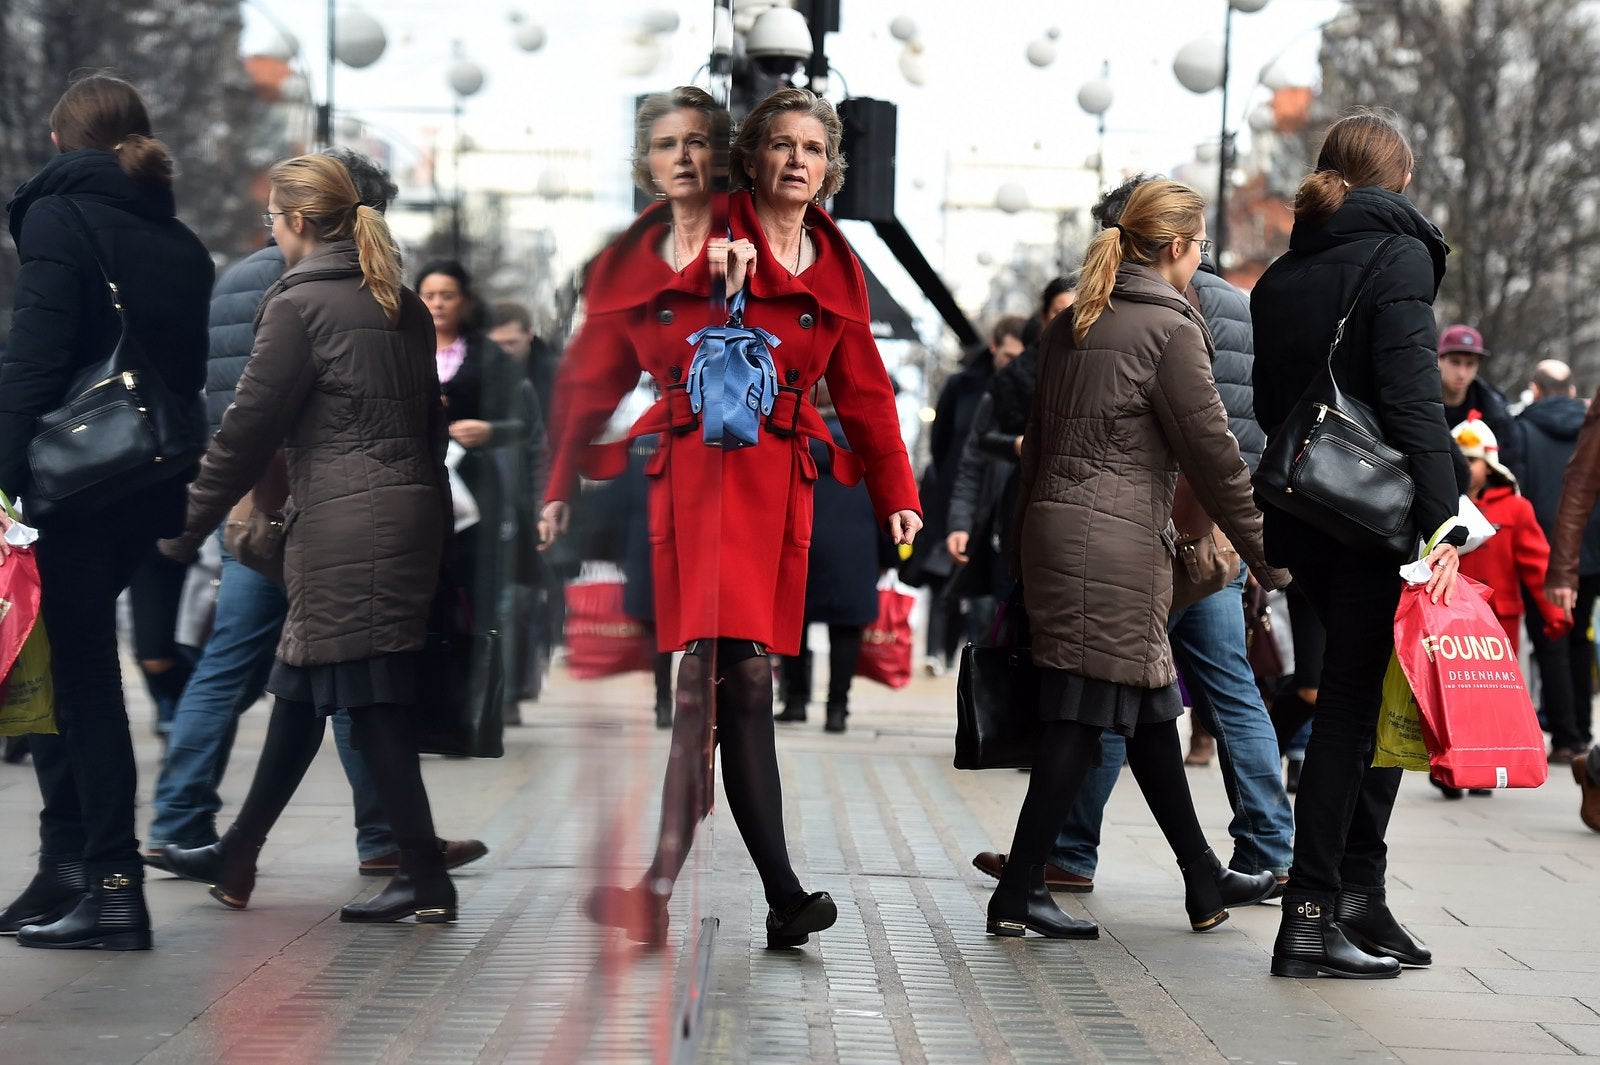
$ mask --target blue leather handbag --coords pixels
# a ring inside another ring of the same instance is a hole
[[[770,351],[781,343],[773,334],[759,328],[744,326],[742,319],[748,292],[748,282],[731,300],[726,325],[704,327],[687,339],[696,349],[686,384],[693,412],[700,416],[705,444],[730,450],[758,444],[762,422],[772,412],[779,390],[778,376]]]

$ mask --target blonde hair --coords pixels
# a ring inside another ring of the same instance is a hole
[[[401,281],[401,258],[381,212],[360,202],[359,194],[347,168],[337,160],[324,155],[306,155],[277,163],[268,175],[280,210],[299,213],[322,242],[344,239],[354,239],[363,276],[363,284],[392,320],[398,316]]]
[[[1178,240],[1192,240],[1204,225],[1204,201],[1200,194],[1183,184],[1161,178],[1140,184],[1131,194],[1117,222],[1096,236],[1086,251],[1074,307],[1074,338],[1079,342],[1109,305],[1118,270],[1124,261],[1145,265],[1154,264],[1163,248]]]

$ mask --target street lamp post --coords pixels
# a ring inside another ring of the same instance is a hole
[[[357,8],[347,9],[342,16],[335,16],[335,0],[328,0],[326,7],[326,61],[324,91],[324,101],[317,109],[316,141],[320,148],[331,147],[333,138],[334,86],[336,60],[356,69],[369,66],[381,57],[388,42],[382,26],[376,19]]]
[[[1081,110],[1097,119],[1097,149],[1095,158],[1097,193],[1105,191],[1104,151],[1106,124],[1105,116],[1114,99],[1113,91],[1109,83],[1109,62],[1103,62],[1100,78],[1085,83],[1078,91],[1077,100]]]
[[[454,145],[452,154],[453,188],[451,219],[451,239],[452,259],[462,262],[463,246],[462,216],[463,212],[463,193],[460,168],[463,140],[461,129],[461,118],[465,99],[478,93],[484,84],[485,74],[480,66],[462,53],[458,42],[456,46],[456,58],[447,72],[447,80],[454,96],[453,107],[453,137]]]
[[[1219,172],[1214,225],[1211,231],[1217,267],[1223,269],[1228,236],[1227,202],[1234,148],[1234,133],[1230,128],[1228,112],[1228,96],[1231,67],[1231,28],[1233,12],[1254,13],[1265,7],[1269,0],[1226,0],[1224,30],[1219,56],[1215,51],[1215,40],[1193,42],[1180,51],[1174,63],[1174,72],[1180,82],[1191,91],[1202,94],[1220,86],[1222,99],[1219,141]]]

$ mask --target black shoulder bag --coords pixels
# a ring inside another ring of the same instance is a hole
[[[25,500],[27,517],[32,521],[65,511],[88,512],[133,495],[167,479],[188,474],[204,452],[210,431],[202,393],[179,397],[149,365],[129,328],[118,287],[109,277],[82,209],[71,198],[64,198],[83,226],[85,237],[118,316],[119,334],[110,356],[79,373],[67,390],[67,403],[38,419],[37,432],[27,448],[33,485]]]
[[[1333,367],[1348,322],[1372,278],[1376,264],[1395,236],[1383,240],[1370,258],[1349,309],[1337,323],[1324,371],[1313,381],[1285,421],[1270,438],[1252,483],[1262,498],[1279,509],[1326,532],[1345,545],[1366,552],[1396,557],[1414,555],[1418,537],[1411,514],[1414,492],[1408,457],[1385,443],[1377,414],[1369,407],[1340,390]]]

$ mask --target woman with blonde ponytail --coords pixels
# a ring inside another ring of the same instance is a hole
[[[1191,188],[1157,179],[1135,189],[1116,224],[1095,237],[1086,254],[1075,304],[1049,327],[1041,340],[1037,386],[1022,449],[1017,568],[1030,624],[1032,658],[1040,674],[1040,732],[1028,791],[987,917],[990,934],[1021,937],[1029,930],[1051,938],[1097,938],[1098,926],[1061,913],[1043,879],[1063,811],[1071,809],[1107,727],[1127,737],[1127,761],[1183,872],[1187,917],[1194,931],[1210,931],[1228,918],[1227,906],[1258,903],[1277,889],[1272,872],[1247,875],[1225,869],[1207,845],[1189,794],[1176,724],[1183,711],[1166,631],[1172,588],[1173,544],[1169,519],[1178,469],[1263,583],[1278,588],[1288,575],[1266,566],[1246,468],[1211,376],[1212,342],[1201,316],[1183,296],[1205,249],[1203,201]]]
[[[251,789],[233,826],[216,845],[190,850],[167,847],[165,856],[179,875],[212,883],[212,895],[229,908],[244,909],[254,888],[257,854],[320,746],[325,715],[348,708],[355,738],[401,852],[399,873],[376,899],[343,907],[341,921],[454,921],[457,897],[444,865],[420,771],[412,713],[429,613],[452,513],[444,457],[445,419],[434,362],[434,330],[423,302],[400,285],[400,259],[382,215],[362,204],[346,167],[328,156],[310,154],[274,166],[265,221],[283,252],[287,269],[265,295],[256,316],[254,349],[190,494],[185,536],[162,546],[172,557],[187,558],[257,480],[280,447],[286,456],[290,492],[283,551],[288,613],[267,688],[276,698],[264,748]]]
[[[1408,456],[1415,492],[1411,513],[1417,527],[1437,547],[1429,553],[1434,600],[1453,595],[1463,529],[1451,529],[1466,482],[1445,415],[1436,349],[1437,329],[1432,307],[1449,249],[1437,228],[1403,195],[1412,177],[1413,153],[1393,114],[1360,110],[1336,122],[1326,133],[1315,169],[1298,188],[1289,251],[1268,267],[1251,295],[1256,359],[1253,370],[1255,411],[1270,441],[1313,381],[1325,372],[1337,322],[1345,324],[1333,367],[1340,389],[1375,410],[1389,445]],[[1396,921],[1387,906],[1385,833],[1402,770],[1371,768],[1383,681],[1393,650],[1392,622],[1402,587],[1394,559],[1354,549],[1269,504],[1264,508],[1268,555],[1290,569],[1327,632],[1321,677],[1295,805],[1294,854],[1270,970],[1281,976],[1393,977],[1403,965],[1428,965],[1432,954]]]

